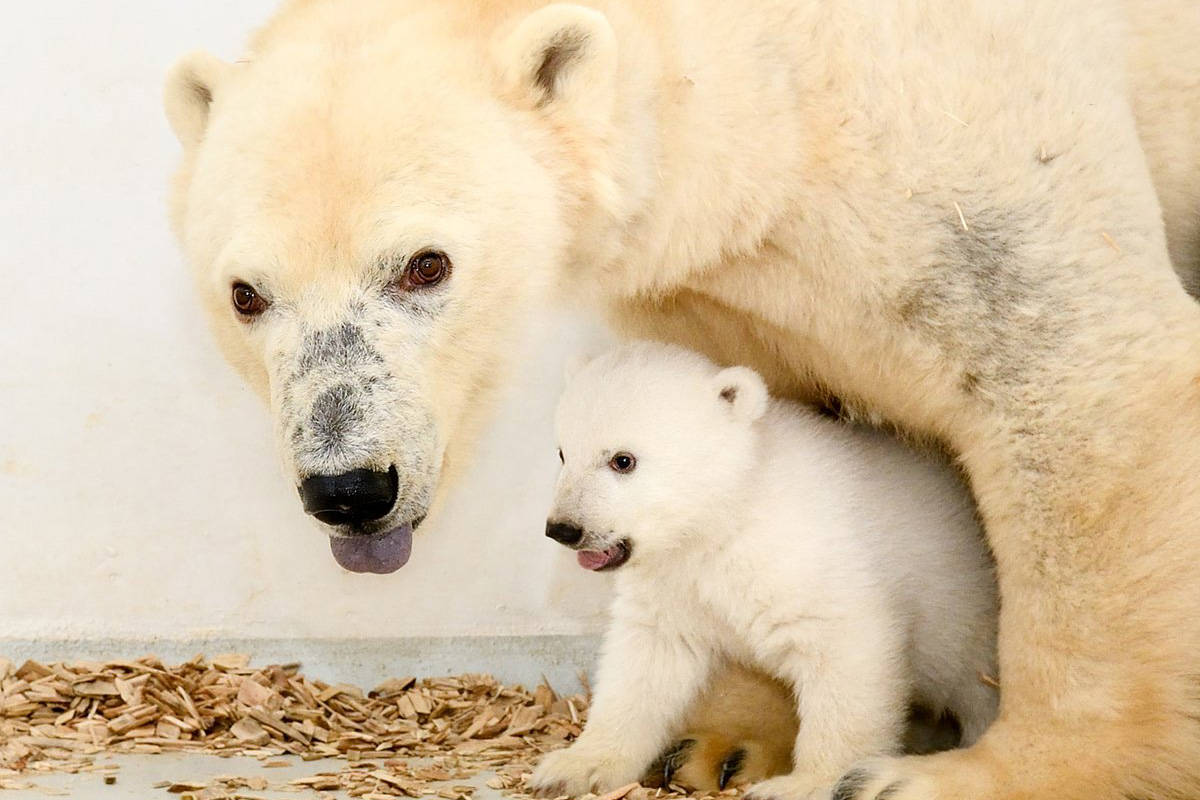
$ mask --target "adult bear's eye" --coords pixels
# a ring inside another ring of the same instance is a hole
[[[407,269],[407,276],[409,284],[416,287],[436,285],[447,277],[451,268],[451,263],[448,257],[443,252],[429,250],[419,253],[410,260]]]
[[[247,319],[255,317],[263,313],[267,308],[269,304],[252,286],[242,282],[235,282],[232,287],[232,303],[238,314]]]
[[[633,471],[636,465],[636,460],[633,455],[625,452],[619,452],[610,459],[609,465],[611,469],[618,473],[625,474]]]
[[[565,459],[562,451],[560,447],[557,452],[561,463],[565,465]]]

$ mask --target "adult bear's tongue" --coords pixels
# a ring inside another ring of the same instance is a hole
[[[389,574],[401,568],[408,561],[411,554],[412,538],[412,525],[406,524],[389,531],[375,535],[331,538],[330,543],[332,553],[337,562],[344,568],[351,571],[361,573]]]

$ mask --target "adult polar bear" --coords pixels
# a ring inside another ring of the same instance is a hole
[[[812,400],[834,395],[864,412],[947,444],[968,470],[1000,569],[1002,717],[977,745],[965,751],[865,765],[841,782],[838,798],[1200,798],[1200,570],[1200,315],[1170,265],[1189,281],[1197,264],[1200,149],[1200,8],[1187,0],[1020,2],[878,0],[597,0],[592,8],[527,0],[294,0],[257,37],[246,60],[230,66],[203,54],[184,58],[167,81],[166,110],[186,153],[174,196],[174,217],[227,355],[272,402],[283,448],[310,511],[330,524],[338,559],[357,569],[396,569],[407,557],[413,529],[472,450],[489,387],[502,380],[527,309],[563,286],[603,301],[623,331],[677,341],[758,369],[782,393]]]

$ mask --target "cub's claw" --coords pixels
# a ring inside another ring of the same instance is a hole
[[[732,751],[722,762],[718,779],[718,785],[721,790],[725,789],[733,777],[736,776],[743,766],[746,759],[746,752],[743,748]]]
[[[787,771],[791,768],[788,741],[762,742],[743,738],[735,739],[711,733],[694,733],[676,743],[659,757],[650,767],[642,779],[642,784],[653,788],[674,785],[692,792],[702,793],[722,790],[734,785],[753,783]]]
[[[644,784],[650,786],[658,783],[653,776],[661,774],[661,787],[667,787],[671,784],[677,770],[685,763],[691,750],[695,744],[695,739],[683,739],[666,752],[651,766],[649,780],[651,781]]]

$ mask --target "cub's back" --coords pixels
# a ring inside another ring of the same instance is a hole
[[[771,519],[790,546],[803,547],[818,539],[826,547],[838,546],[838,539],[851,538],[853,552],[868,560],[877,580],[887,585],[893,598],[914,621],[931,616],[945,617],[960,606],[994,606],[995,587],[991,561],[968,489],[954,468],[931,455],[920,453],[882,432],[831,420],[797,404],[776,400],[762,420],[763,502],[771,507]]]

